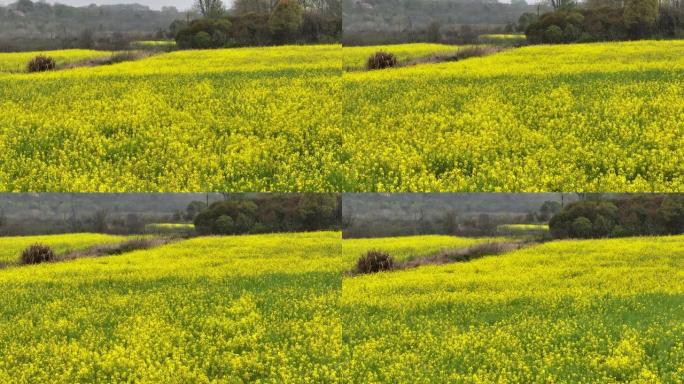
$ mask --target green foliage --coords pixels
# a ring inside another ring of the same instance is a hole
[[[302,25],[303,9],[297,0],[279,0],[269,19],[269,27],[275,41],[278,42],[283,43],[291,39],[297,32]]]
[[[553,44],[574,42],[578,40],[583,29],[584,16],[579,12],[571,9],[569,10],[563,10],[544,14],[535,22],[529,24],[525,32],[529,41],[533,43],[538,43]]]
[[[230,32],[231,22],[225,18],[206,18],[191,21],[187,26],[179,30],[176,36],[176,42],[179,48],[219,48],[225,46],[228,42],[227,37]]]
[[[526,12],[521,15],[518,20],[517,30],[521,32],[524,32],[529,26],[537,21],[539,17],[536,13]]]
[[[216,40],[208,33],[204,31],[200,31],[193,36],[192,43],[193,48],[210,48]]]
[[[22,251],[20,259],[21,264],[37,264],[45,262],[50,262],[55,260],[56,258],[55,252],[50,247],[40,244],[33,244],[28,247]]]
[[[281,232],[306,231],[333,229],[339,228],[339,200],[336,194],[299,194],[295,195],[265,195],[252,199],[244,199],[223,201],[214,203],[206,210],[199,213],[195,219],[195,227],[200,234],[231,234]]]
[[[549,224],[552,235],[557,238],[590,238],[674,234],[684,233],[684,197],[676,194],[669,195],[642,195],[620,199],[604,200],[587,200],[571,203],[551,219]]]
[[[587,238],[592,236],[592,222],[585,217],[580,216],[573,221],[570,232],[570,237],[583,238]]]
[[[595,1],[585,8],[564,7],[556,11],[544,14],[537,20],[533,20],[532,16],[526,15],[521,16],[519,24],[525,30],[528,40],[533,43],[566,43],[582,41],[596,41],[638,39],[653,36],[664,36],[675,37],[680,35],[682,31],[681,27],[684,23],[684,10],[675,6],[665,5],[659,6],[658,0],[627,0],[624,5],[610,1]]]
[[[277,45],[305,42],[338,42],[341,35],[341,16],[320,5],[307,7],[306,11],[297,0],[281,0],[276,3],[272,10],[268,2],[236,2],[230,15],[214,16],[192,21],[188,24],[182,21],[174,21],[170,27],[180,48],[216,48],[223,47]],[[194,41],[192,37],[201,31],[211,35],[208,43],[205,35],[200,40]],[[338,0],[331,0],[332,4]]]
[[[658,0],[626,0],[624,10],[624,22],[633,37],[638,38],[646,36],[651,31],[655,25],[658,15],[659,4]]]

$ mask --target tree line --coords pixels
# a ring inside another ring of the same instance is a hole
[[[197,233],[205,235],[211,234],[226,235],[284,232],[294,232],[328,230],[339,230],[341,213],[341,195],[337,194],[267,194],[252,198],[233,198],[223,201],[215,202],[199,212],[194,219],[195,228]]]
[[[344,45],[364,45],[415,42],[436,42],[456,44],[476,43],[479,35],[494,33],[509,33],[516,31],[518,18],[524,13],[545,12],[551,8],[545,4],[535,4],[531,0],[529,4],[524,0],[513,0],[505,2],[478,0],[343,0],[344,23],[343,40]]]
[[[164,7],[159,11],[138,4],[100,5],[93,4],[83,7],[75,7],[57,3],[53,4],[28,0],[19,0],[6,6],[0,6],[0,51],[18,51],[75,48],[92,48],[110,50],[128,49],[130,41],[167,38],[171,37],[167,29],[172,21],[181,18],[196,18],[194,11],[186,15],[173,7]]]
[[[680,234],[684,233],[684,195],[678,194],[655,195],[646,194],[620,198],[604,199],[599,195],[568,204],[557,214],[552,217],[549,223],[549,227],[552,235],[557,238],[592,238]]]
[[[684,3],[678,0],[590,0],[585,3],[577,3],[572,0],[549,0],[553,10],[539,16],[532,13],[523,14],[519,20],[519,27],[525,31],[528,41],[532,43],[547,43],[551,44],[580,42],[628,40],[652,38],[675,38],[684,36]]]
[[[226,9],[221,0],[197,0],[195,6],[201,17],[194,20],[177,20],[172,23],[169,29],[174,36],[179,48],[212,48],[310,43],[331,43],[340,41],[342,28],[342,18],[340,0],[236,0],[231,9]]]

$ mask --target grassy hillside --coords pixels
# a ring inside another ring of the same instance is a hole
[[[179,242],[153,249],[120,255],[0,270],[0,305],[3,309],[3,318],[0,322],[0,382],[30,383],[43,382],[137,382],[145,383],[230,382],[256,381],[267,382],[334,382],[342,343],[338,304],[341,285],[339,270],[340,234],[331,232],[320,233],[200,238]]]
[[[219,190],[242,191],[340,191],[341,101],[340,92],[341,50],[339,45],[317,45],[174,52],[119,64],[31,74],[0,74],[0,126],[5,127],[0,133],[0,190],[81,191],[182,191]]]
[[[684,41],[641,41],[635,42],[523,47],[488,56],[455,62],[414,66],[391,70],[344,73],[345,104],[342,125],[346,129],[342,155],[347,159],[346,184],[358,191],[551,191],[555,190],[616,191],[680,191],[684,182],[684,175],[680,165],[684,159],[684,139],[681,115],[684,110]]]
[[[68,234],[37,236],[24,236],[0,237],[0,265],[12,265],[18,262],[21,252],[30,245],[38,243],[49,246],[58,254],[62,254],[68,252],[87,248],[96,245],[120,243],[131,237],[124,236],[90,233],[80,233],[78,234]]]
[[[513,383],[558,382],[682,382],[684,359],[684,236],[553,242],[503,255],[489,257],[469,262],[360,276],[344,279],[342,305],[344,358],[348,360],[347,373],[354,382],[389,382],[412,383],[447,382],[496,382],[501,380]],[[344,240],[343,248],[353,247],[356,240]]]

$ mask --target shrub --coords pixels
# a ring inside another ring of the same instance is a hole
[[[357,265],[357,272],[360,273],[376,273],[376,272],[392,270],[394,266],[394,262],[392,257],[388,254],[381,251],[371,250],[359,258]]]
[[[582,216],[575,219],[572,223],[571,231],[570,233],[572,237],[581,238],[586,238],[593,237],[592,228],[592,222],[587,218]]]
[[[374,70],[395,67],[398,63],[395,55],[391,53],[383,52],[377,52],[368,59],[366,68],[369,70]]]
[[[54,59],[50,57],[42,55],[38,55],[29,61],[27,68],[27,72],[41,72],[50,70],[54,70],[56,68],[56,64]]]
[[[45,262],[50,262],[55,260],[56,256],[54,252],[50,247],[39,244],[35,244],[26,248],[21,254],[21,264],[37,264]]]
[[[176,42],[178,47],[182,49],[195,48],[220,48],[227,44],[230,33],[231,23],[228,19],[222,18],[216,19],[200,19],[194,20],[179,30],[176,35]]]
[[[196,33],[193,38],[193,47],[196,48],[210,48],[213,41],[212,37],[213,36],[208,33],[204,31],[199,31],[201,32]]]

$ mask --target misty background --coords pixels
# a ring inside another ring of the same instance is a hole
[[[569,193],[377,193],[364,193],[362,194],[343,194],[342,214],[343,218],[343,234],[344,238],[367,237],[379,237],[430,234],[444,234],[464,236],[482,236],[495,234],[497,226],[508,224],[544,224],[565,205],[583,198],[583,194]]]
[[[164,7],[175,7],[180,11],[184,11],[192,8],[194,3],[193,0],[99,0],[95,1],[89,0],[62,0],[58,1],[45,1],[44,3],[56,5],[57,3],[74,7],[86,7],[92,4],[101,5],[135,4],[148,7],[154,10],[160,10]],[[5,6],[15,2],[11,0],[0,0],[0,6]],[[225,5],[229,7],[232,5],[232,0],[225,0]]]
[[[188,207],[194,202],[201,202],[205,206],[214,202],[225,200],[228,196],[218,193],[43,193],[0,193],[0,235],[21,235],[78,232],[97,232],[128,233],[141,232],[146,224],[157,223],[179,223],[192,221],[187,215]]]

